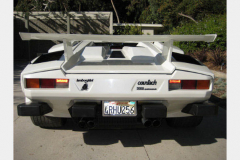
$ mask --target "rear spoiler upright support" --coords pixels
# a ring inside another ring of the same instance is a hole
[[[63,39],[64,51],[65,61],[67,61],[73,56],[73,52],[72,48],[71,41],[67,40],[68,39]]]

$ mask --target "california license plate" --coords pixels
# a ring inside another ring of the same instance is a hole
[[[137,114],[137,110],[136,101],[103,101],[103,116],[136,116]]]

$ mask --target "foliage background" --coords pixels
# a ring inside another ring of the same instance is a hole
[[[139,23],[162,24],[164,25],[164,29],[161,34],[217,34],[218,36],[214,43],[196,42],[176,42],[175,44],[189,54],[194,52],[203,50],[212,51],[217,49],[223,52],[226,51],[226,1],[222,0],[113,0],[115,6],[121,23]],[[20,0],[14,4],[14,10],[29,13],[36,11],[61,11],[66,14],[69,11],[112,11],[114,14],[114,23],[118,22],[110,0],[90,0],[92,1],[84,0]],[[115,34],[141,34],[141,27],[127,26],[125,28],[116,30]]]

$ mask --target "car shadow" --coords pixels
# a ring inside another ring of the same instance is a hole
[[[209,100],[210,101],[222,108],[226,110],[226,105],[227,107],[226,102],[228,100],[220,98],[213,95],[212,94]]]

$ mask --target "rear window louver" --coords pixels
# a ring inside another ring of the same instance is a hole
[[[33,64],[45,62],[51,61],[58,60],[60,59],[64,52],[65,51],[56,51],[58,52],[49,53],[40,55],[39,58],[34,61]]]
[[[193,64],[198,65],[203,65],[197,61],[197,60],[192,57],[188,55],[179,54],[179,53],[172,52],[172,55],[175,60],[179,62],[181,62]]]

